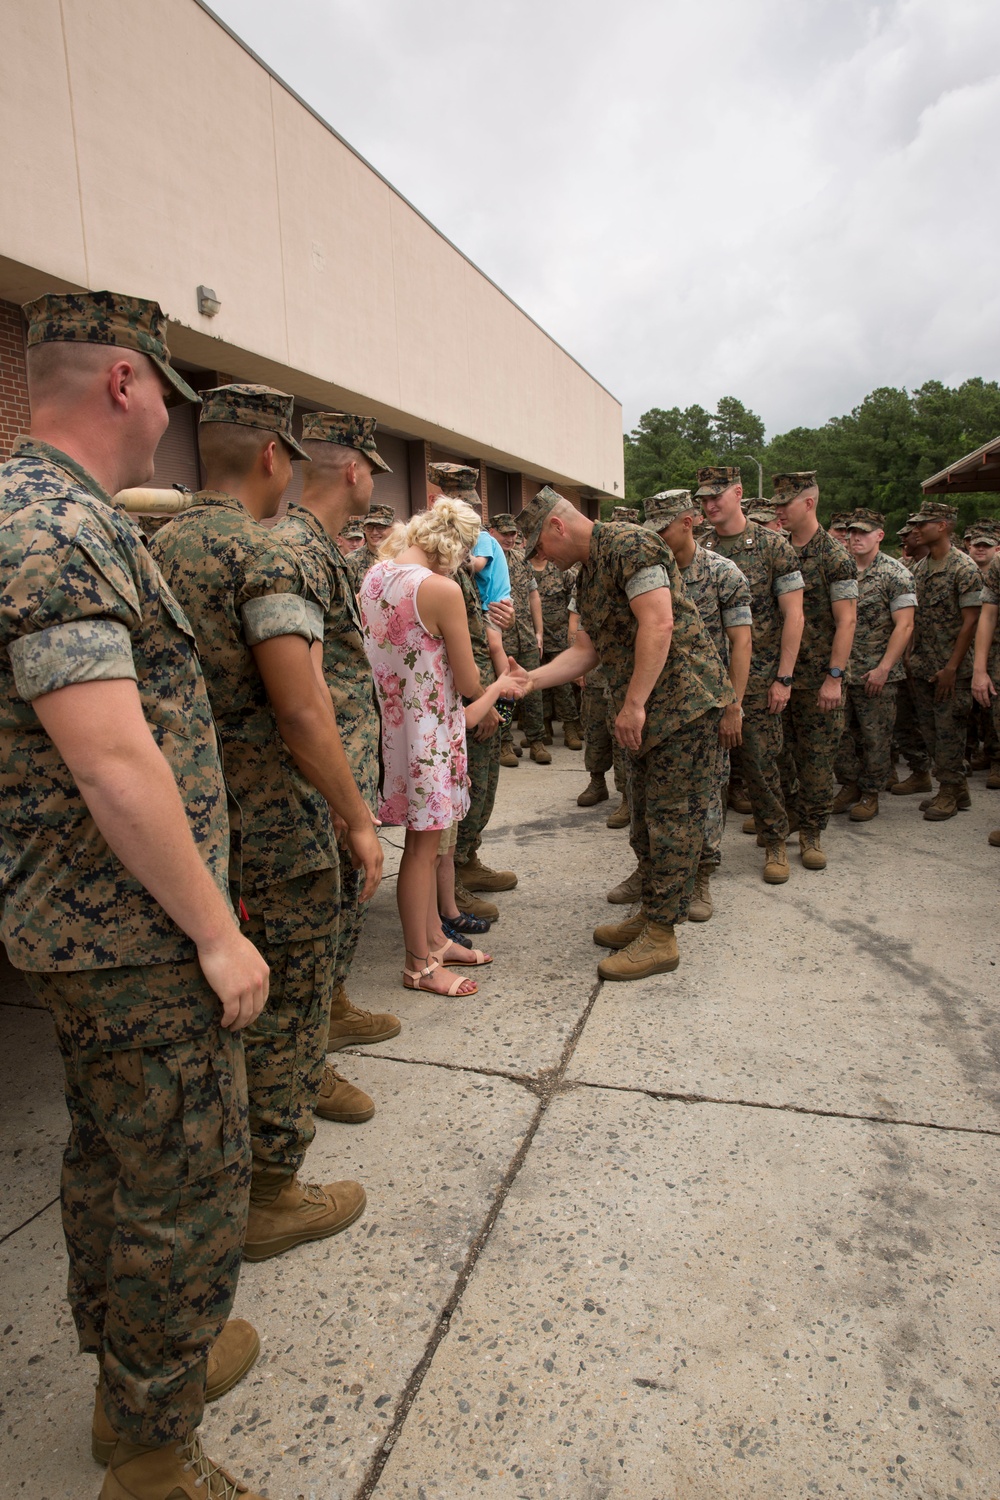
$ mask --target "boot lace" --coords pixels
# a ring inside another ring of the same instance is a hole
[[[205,1454],[199,1437],[196,1435],[179,1450],[186,1457],[185,1470],[192,1471],[196,1474],[195,1487],[206,1486],[206,1500],[238,1500],[247,1493],[246,1487],[234,1480]]]

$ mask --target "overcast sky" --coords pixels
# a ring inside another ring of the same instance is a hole
[[[762,415],[770,435],[848,411],[873,387],[1000,376],[997,151],[1000,140],[1000,4],[995,0],[489,0],[215,0],[214,10],[407,198],[623,402],[627,428],[644,410],[738,396]]]

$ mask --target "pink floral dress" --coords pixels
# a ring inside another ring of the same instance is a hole
[[[382,720],[384,776],[379,816],[384,823],[422,830],[447,828],[464,817],[469,807],[465,718],[443,639],[426,631],[418,615],[416,600],[418,587],[431,571],[421,565],[376,562],[363,579],[360,596],[366,650],[374,676]]]

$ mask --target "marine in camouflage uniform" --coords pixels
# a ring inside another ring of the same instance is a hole
[[[599,975],[613,979],[635,978],[676,968],[678,960],[673,928],[686,917],[695,882],[714,774],[719,719],[723,708],[735,699],[722,664],[694,605],[684,589],[673,554],[657,536],[640,527],[621,523],[592,523],[575,512],[564,522],[569,505],[546,485],[518,517],[529,557],[538,544],[553,545],[541,532],[554,511],[581,563],[576,589],[583,634],[604,667],[617,714],[623,715],[634,670],[639,621],[631,606],[634,600],[669,589],[674,621],[666,660],[646,701],[639,748],[628,753],[632,845],[641,873],[642,908],[637,917],[612,929],[596,929],[595,940],[622,949],[615,957],[601,961]],[[565,669],[573,671],[572,652]]]
[[[340,899],[340,861],[328,801],[304,776],[283,739],[252,647],[284,636],[299,636],[310,645],[324,639],[322,604],[311,593],[295,553],[257,522],[237,497],[210,488],[197,493],[192,506],[155,535],[153,553],[193,625],[224,752],[227,777],[242,810],[244,901],[249,914],[246,933],[263,951],[271,970],[271,997],[265,1012],[245,1032],[253,1171],[247,1256],[258,1259],[254,1213],[294,1184],[315,1133],[314,1113],[323,1083],[329,1015],[336,960]],[[307,457],[291,436],[292,398],[267,387],[235,384],[204,393],[201,424],[226,423],[274,432],[296,457]]]
[[[548,562],[539,569],[537,560],[527,559],[533,569],[542,608],[543,621],[542,664],[546,664],[567,648],[570,606],[574,591],[575,569],[563,572]],[[565,684],[543,692],[543,717],[548,727],[554,719],[564,724],[577,722],[578,716],[576,701],[572,685]]]
[[[817,698],[828,677],[841,683],[839,694],[842,703],[842,681],[849,657],[858,593],[857,566],[844,547],[815,521],[815,510],[810,512],[816,528],[801,545],[794,540],[795,523],[792,519],[792,546],[805,584],[803,633],[784,727],[799,778],[795,806],[799,821],[803,862],[807,868],[822,868],[826,862],[818,838],[828,823],[834,798],[834,763],[843,729],[843,707],[823,708]],[[817,485],[815,470],[774,475],[774,501],[782,521],[789,523],[788,507],[798,503],[806,506]],[[839,627],[834,606],[843,602],[850,605],[850,630],[838,638],[845,645],[842,664],[833,661],[834,639]]]
[[[242,1033],[220,1028],[220,1003],[198,965],[195,945],[108,847],[59,751],[42,729],[33,704],[68,685],[132,679],[151,735],[175,779],[197,852],[231,912],[238,895],[230,880],[230,843],[226,793],[211,710],[190,626],[131,523],[93,476],[67,455],[45,442],[22,439],[0,471],[0,523],[3,529],[0,598],[0,734],[5,772],[0,816],[5,884],[2,936],[11,960],[52,1013],[65,1071],[70,1133],[63,1162],[61,1205],[69,1262],[69,1297],[81,1349],[102,1359],[104,1408],[115,1435],[149,1447],[187,1442],[202,1417],[208,1352],[226,1323],[236,1286],[247,1206],[250,1166]],[[29,349],[52,340],[109,344],[148,355],[185,400],[199,399],[170,368],[162,313],[156,304],[100,291],[44,297],[26,307]]]
[[[882,550],[876,550],[867,566],[858,568],[858,604],[857,623],[845,680],[844,726],[837,758],[836,775],[846,792],[835,801],[835,810],[846,810],[853,789],[859,812],[851,814],[855,821],[865,820],[871,808],[878,809],[878,794],[888,787],[892,769],[891,746],[895,720],[898,685],[906,678],[901,655],[889,669],[887,678],[877,692],[869,692],[868,675],[880,669],[899,618],[911,622],[916,603],[911,573]],[[868,534],[884,530],[884,519],[879,512],[861,508],[848,517],[847,531]]]
[[[540,658],[531,606],[531,595],[538,592],[535,573],[519,554],[505,546],[505,553],[510,577],[511,597],[515,612],[514,624],[502,635],[504,651],[531,672],[539,663]],[[518,711],[521,727],[529,746],[540,745],[543,738],[542,698],[540,693],[529,693],[519,702]],[[499,513],[490,519],[490,529],[504,539],[519,535],[514,517],[509,513]],[[501,737],[506,744],[508,735]]]
[[[785,536],[749,519],[744,528],[732,535],[712,534],[705,543],[706,549],[733,562],[746,577],[751,593],[752,649],[750,672],[744,699],[740,761],[744,784],[758,830],[768,847],[785,844],[789,829],[778,770],[783,748],[783,714],[769,712],[768,691],[779,675],[784,619],[779,602],[784,597],[804,590],[804,583],[795,552]],[[739,471],[719,465],[699,470],[696,499],[718,494],[739,481]]]
[[[345,563],[355,594],[359,592],[362,580],[377,558],[377,554],[388,529],[397,521],[392,506],[378,505],[370,508],[363,521],[364,543],[347,556]]]
[[[693,556],[688,564],[679,569],[685,590],[695,605],[722,663],[728,670],[730,662],[730,630],[752,626],[751,594],[748,581],[734,562],[695,543]],[[707,813],[699,867],[709,872],[721,865],[724,821],[723,794],[729,778],[729,752],[721,743],[716,746],[715,778]],[[645,501],[645,526],[661,536],[680,517],[698,510],[689,490],[664,492]]]
[[[1000,613],[1000,552],[991,561],[982,580],[982,609],[975,642],[973,689],[977,701],[984,712],[990,714],[995,737],[1000,739],[1000,631],[997,624]],[[1000,788],[1000,763],[994,758],[986,785],[992,789]],[[1000,845],[1000,828],[989,833],[990,845]]]
[[[973,661],[971,642],[981,602],[982,575],[970,557],[949,542],[957,511],[943,502],[924,501],[910,521],[930,543],[930,551],[912,570],[917,607],[913,644],[908,665],[913,696],[923,738],[929,750],[940,785],[938,796],[923,810],[933,822],[953,815],[960,807],[969,803],[965,777],[965,751],[968,720],[972,702],[971,684]]]
[[[320,604],[324,614],[323,666],[345,755],[357,788],[373,816],[377,812],[381,726],[370,665],[365,650],[360,609],[344,557],[320,517],[309,505],[318,465],[311,465],[306,477],[302,504],[293,504],[273,533],[297,555],[310,593]],[[349,848],[340,843],[340,908],[329,1039],[330,1049],[385,1040],[400,1033],[400,1023],[393,1015],[356,1010],[347,999],[345,987],[367,915],[368,903],[361,900],[364,872],[355,869]],[[363,454],[372,471],[391,472],[376,449],[374,419],[345,413],[308,413],[303,417],[302,442]],[[306,450],[322,456],[323,447]],[[317,505],[323,506],[322,490]]]

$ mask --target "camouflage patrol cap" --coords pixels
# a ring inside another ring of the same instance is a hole
[[[501,512],[489,519],[489,529],[505,534],[517,534],[518,530],[517,522],[512,514],[508,512]]]
[[[390,526],[396,523],[396,514],[391,506],[383,504],[371,506],[368,512],[359,524],[366,526],[373,524],[383,526]]]
[[[920,504],[915,512],[908,517],[908,521],[911,526],[918,525],[925,521],[941,521],[954,523],[957,518],[957,507],[943,502],[925,500]]]
[[[834,512],[831,516],[829,524],[829,529],[845,529],[849,524],[853,512]]]
[[[377,452],[374,435],[377,423],[374,418],[343,413],[311,412],[303,416],[302,437],[303,441],[327,442],[341,446],[353,448],[363,453],[375,468],[383,472],[392,472],[390,467]]]
[[[859,508],[848,515],[846,523],[848,530],[859,530],[870,532],[880,529],[884,531],[885,527],[885,519],[882,514],[871,509]]]
[[[428,476],[432,483],[438,484],[445,494],[458,496],[475,490],[479,475],[479,469],[468,465],[440,462],[435,462],[428,465]],[[477,492],[476,497],[477,503],[479,498]]]
[[[977,517],[973,521],[965,535],[965,540],[971,542],[982,541],[996,546],[1000,540],[1000,521],[992,517]]]
[[[914,529],[910,524],[906,523],[897,530],[897,538],[902,539],[911,533]]]
[[[790,503],[800,494],[817,486],[817,471],[793,471],[772,475],[772,483],[774,488],[773,503],[778,506]]]
[[[611,519],[613,522],[619,523],[623,522],[627,523],[638,524],[638,511],[634,508],[630,506],[617,506],[612,509]]]
[[[530,559],[537,547],[543,523],[554,507],[564,498],[549,485],[545,485],[528,503],[515,518],[524,542],[525,559]]]
[[[171,387],[167,397],[197,403],[202,399],[171,366],[169,350],[165,341],[167,321],[158,303],[107,291],[46,294],[22,307],[28,323],[27,344],[29,348],[48,342],[77,342],[127,348],[144,354],[153,361]]]
[[[657,532],[661,531],[682,515],[693,512],[701,513],[689,489],[674,489],[660,492],[644,501],[644,528]]]
[[[711,466],[697,469],[698,488],[694,497],[698,499],[708,496],[720,494],[732,485],[741,482],[741,473],[739,467],[725,466]]]
[[[364,540],[364,533],[360,522],[353,522],[348,525],[342,527],[340,534],[344,539]]]
[[[283,440],[293,457],[308,461],[309,457],[292,435],[293,396],[262,384],[235,383],[206,390],[203,394],[200,424],[226,423],[254,428],[274,433]]]
[[[772,502],[758,499],[748,505],[745,512],[748,519],[763,525],[767,525],[777,519],[776,509]]]

